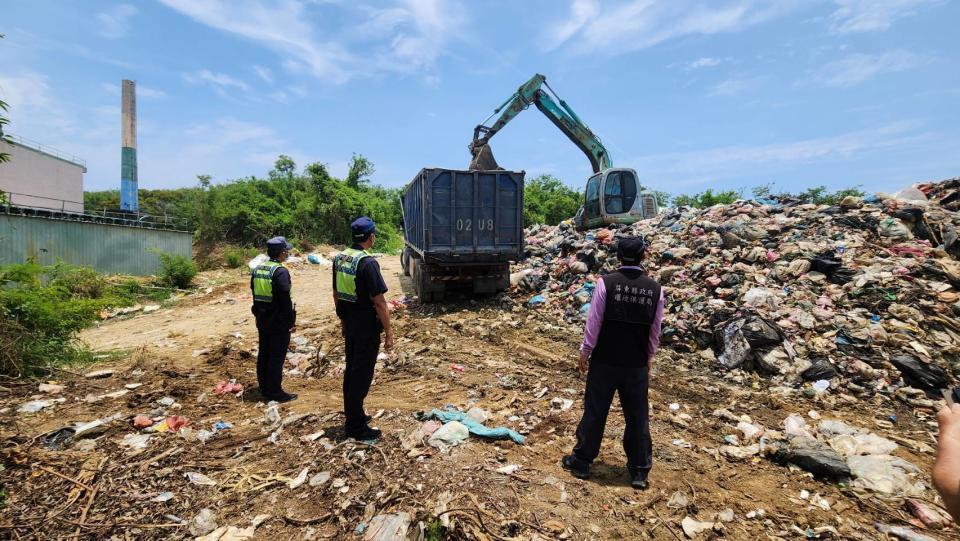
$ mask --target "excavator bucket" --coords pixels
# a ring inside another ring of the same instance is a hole
[[[496,162],[489,144],[483,144],[476,147],[470,148],[474,158],[470,161],[469,170],[499,170],[503,169]]]

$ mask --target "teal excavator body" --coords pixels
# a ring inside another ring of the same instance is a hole
[[[614,223],[631,223],[657,214],[659,210],[654,195],[643,191],[634,170],[627,168],[615,168],[609,153],[601,141],[578,116],[567,103],[556,95],[546,82],[545,76],[537,73],[496,109],[491,117],[500,115],[490,127],[483,124],[476,126],[469,148],[473,158],[470,165],[470,170],[494,170],[499,168],[489,146],[490,139],[515,117],[533,104],[586,155],[594,172],[588,181],[584,193],[584,204],[575,218],[575,224],[580,228],[592,228]]]

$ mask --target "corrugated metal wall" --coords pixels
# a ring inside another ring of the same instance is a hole
[[[147,251],[152,249],[191,257],[192,235],[186,232],[53,219],[41,217],[0,214],[0,264],[20,263],[33,256],[40,264],[54,264],[59,260],[78,265],[90,266],[101,272],[137,275],[149,275],[158,273],[160,265],[158,254]]]

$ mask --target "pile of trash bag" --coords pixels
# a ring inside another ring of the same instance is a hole
[[[960,179],[908,188],[894,195],[879,194],[845,198],[836,206],[809,204],[787,196],[770,196],[702,209],[669,208],[653,219],[578,232],[570,221],[555,226],[535,225],[526,230],[525,258],[511,269],[512,302],[571,325],[572,330],[586,319],[596,280],[617,268],[616,245],[625,236],[643,235],[649,243],[645,267],[664,287],[666,298],[662,345],[680,353],[696,353],[719,370],[755,372],[796,384],[844,379],[844,389],[859,395],[904,387],[921,390],[931,399],[937,389],[949,386],[960,365],[960,211],[939,204],[960,192]],[[923,394],[905,393],[908,401],[925,401]]]

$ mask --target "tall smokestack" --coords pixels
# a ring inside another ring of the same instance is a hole
[[[120,204],[122,210],[134,212],[138,211],[138,186],[136,146],[136,109],[135,82],[130,80],[122,80],[121,109],[121,200]]]

